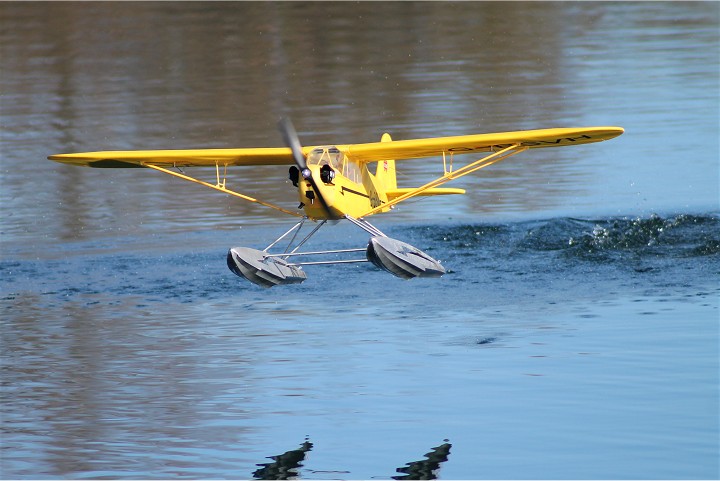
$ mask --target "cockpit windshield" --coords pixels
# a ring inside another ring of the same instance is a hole
[[[344,154],[336,147],[318,147],[311,151],[307,158],[307,163],[310,165],[322,165],[327,164],[335,169],[340,170],[342,169],[344,161]]]
[[[314,149],[308,154],[307,159],[308,165],[329,165],[335,170],[351,181],[359,184],[362,183],[362,175],[359,167],[356,163],[351,161],[335,146],[327,146],[323,147],[318,147]]]

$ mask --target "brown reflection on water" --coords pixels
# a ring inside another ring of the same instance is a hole
[[[575,103],[563,93],[566,73],[562,64],[564,10],[533,3],[367,3],[163,3],[5,3],[1,15],[18,28],[4,32],[3,60],[10,75],[3,75],[4,88],[15,96],[3,104],[3,116],[11,122],[4,142],[23,167],[6,175],[19,176],[43,169],[38,203],[60,212],[47,221],[62,239],[83,238],[104,231],[161,230],[170,219],[182,219],[177,228],[276,217],[272,212],[149,172],[86,171],[50,164],[44,157],[56,152],[112,149],[275,146],[283,144],[275,127],[279,115],[291,114],[306,145],[375,141],[387,130],[397,139],[552,126],[571,118]],[[565,192],[551,182],[572,156],[552,155],[552,166],[524,175],[520,159],[510,171],[500,169],[494,175],[530,183],[532,195],[506,201],[505,184],[492,182],[452,204],[440,204],[440,211],[457,204],[461,210],[484,211],[507,202],[524,205],[551,202]],[[284,169],[245,169],[234,174],[247,194],[294,207],[296,195],[285,180]],[[430,179],[440,168],[422,162],[407,166],[405,181],[408,186]],[[32,219],[38,205],[12,205]]]
[[[195,447],[236,443],[248,427],[235,425],[231,430],[212,419],[221,411],[236,423],[246,417],[246,411],[256,396],[250,381],[245,378],[247,361],[240,342],[232,341],[232,376],[228,377],[227,366],[221,367],[212,360],[215,350],[231,351],[223,341],[196,331],[187,317],[174,319],[157,317],[149,307],[144,313],[130,297],[108,305],[107,298],[98,296],[100,306],[92,309],[92,303],[63,303],[49,320],[44,315],[49,305],[40,298],[30,296],[17,300],[13,314],[5,319],[2,341],[13,348],[3,353],[6,362],[19,368],[3,378],[5,394],[23,402],[4,410],[3,427],[14,433],[9,449],[20,439],[33,440],[43,436],[43,464],[52,476],[65,476],[71,473],[102,473],[120,469],[128,474],[161,472],[167,462],[158,456],[158,447],[169,456],[191,452]],[[180,473],[193,463],[178,462],[175,469]],[[130,457],[127,453],[130,446],[139,448]],[[198,356],[207,359],[199,365]],[[128,318],[121,313],[134,312]]]

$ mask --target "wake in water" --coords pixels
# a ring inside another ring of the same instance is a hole
[[[572,218],[561,218],[542,221],[528,221],[514,224],[466,225],[443,230],[443,241],[470,241],[481,237],[514,232],[525,231],[530,239],[537,241],[536,245],[529,242],[528,247],[534,246],[540,249],[561,249],[583,244],[601,249],[633,248],[651,246],[661,241],[671,245],[681,242],[685,243],[700,239],[708,242],[714,250],[707,254],[720,252],[720,215],[691,215],[683,214],[666,218],[654,214],[647,219],[639,218],[584,219]]]
[[[705,215],[684,214],[666,217],[589,219],[565,218],[514,223],[419,227],[410,229],[409,241],[426,248],[431,254],[442,260],[455,284],[454,289],[488,293],[488,298],[499,304],[515,304],[517,299],[530,297],[558,302],[568,298],[593,297],[602,292],[627,293],[633,291],[663,295],[680,291],[707,298],[718,295],[720,273],[720,216],[714,213]]]
[[[618,218],[589,220],[566,218],[514,223],[446,226],[398,227],[393,234],[421,247],[443,262],[448,271],[447,281],[472,290],[476,284],[493,284],[509,291],[537,294],[545,286],[563,281],[570,285],[586,282],[589,273],[595,276],[595,282],[605,282],[609,278],[620,279],[626,284],[647,282],[647,278],[633,278],[639,273],[652,272],[658,276],[652,282],[664,284],[716,286],[720,267],[720,214],[692,215],[684,214],[665,218],[655,215],[645,218]],[[196,251],[192,253],[159,255],[135,252],[70,256],[64,259],[36,260],[13,258],[12,252],[6,252],[0,267],[2,278],[1,299],[12,302],[17,299],[31,298],[39,305],[51,302],[110,296],[115,303],[135,296],[150,302],[174,300],[185,303],[228,297],[255,287],[239,283],[232,274],[225,272],[224,252]],[[353,273],[359,283],[381,284],[394,290],[441,287],[446,280],[406,281],[386,277],[368,264],[356,267]],[[351,285],[346,288],[347,268],[317,267],[313,274],[321,284],[334,286],[336,295],[351,295],[354,291]],[[287,291],[314,291],[320,284],[309,283],[306,287],[286,286]]]
[[[607,250],[642,249],[662,246],[688,256],[698,256],[711,255],[720,253],[720,236],[718,236],[718,217],[703,217],[688,215],[681,215],[666,219],[653,214],[649,219],[631,219],[613,220],[596,222],[590,234],[586,233],[577,238],[570,237],[568,243],[569,247],[579,246],[588,249],[592,249],[600,251]]]
[[[684,214],[666,218],[656,215],[645,218],[626,218],[591,220],[572,218],[562,218],[543,221],[533,221],[511,224],[481,225],[466,225],[441,229],[422,229],[437,231],[432,239],[457,249],[493,248],[532,251],[566,251],[590,257],[609,252],[631,252],[650,255],[660,254],[692,257],[720,255],[720,215],[688,215]]]

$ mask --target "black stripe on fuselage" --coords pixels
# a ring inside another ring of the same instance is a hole
[[[343,194],[344,195],[346,191],[369,199],[371,197],[370,196],[361,192],[346,188],[345,186],[341,187],[341,194]]]
[[[386,203],[377,196],[373,196],[357,191],[347,188],[343,186],[341,189],[341,194],[345,194],[346,191],[365,198],[369,199],[370,205],[374,208],[378,207]]]

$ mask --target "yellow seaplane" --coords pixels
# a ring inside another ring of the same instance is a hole
[[[400,278],[439,277],[447,272],[439,261],[407,243],[389,237],[367,221],[368,216],[389,211],[398,203],[420,196],[463,194],[463,189],[440,187],[447,183],[530,149],[579,145],[608,140],[620,135],[625,131],[619,127],[558,128],[394,141],[386,132],[379,142],[341,145],[303,147],[291,122],[285,118],[278,124],[287,147],[183,150],[110,151],[50,155],[50,160],[77,166],[104,168],[147,167],[302,219],[263,250],[246,247],[231,247],[227,256],[228,266],[232,272],[262,287],[300,283],[307,279],[304,265],[370,262]],[[297,190],[299,205],[295,211],[263,201],[231,189],[226,184],[229,166],[289,165],[289,179]],[[325,223],[348,220],[370,235],[367,246],[363,248],[306,252],[298,251]],[[399,188],[396,179],[396,162],[429,157],[442,158],[443,175],[419,187]],[[187,167],[215,167],[215,182],[208,182],[186,174],[182,169]],[[318,224],[299,241],[298,234],[308,219]],[[271,249],[293,233],[283,252],[271,253]],[[470,154],[482,154],[480,159],[467,162],[456,161],[456,156],[466,158]],[[338,259],[350,253],[365,251],[365,257],[358,259]],[[299,261],[317,255],[333,256],[331,260]]]

